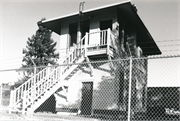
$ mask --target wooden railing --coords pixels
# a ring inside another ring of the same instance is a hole
[[[24,93],[24,92],[28,91],[26,92],[29,92],[33,86],[34,88],[36,84],[37,85],[38,82],[39,84],[39,81],[47,76],[47,68],[43,69],[43,70],[39,72],[24,83],[22,85],[15,89],[11,91],[10,106],[10,107],[14,107],[16,105],[20,102],[21,102],[24,96],[25,96]]]
[[[114,35],[110,29],[106,29],[108,30],[103,30],[98,32],[88,33],[86,33],[85,48],[87,53],[87,51],[102,49],[107,49],[107,54],[109,54],[110,50],[113,51],[114,51],[113,44],[114,39]]]
[[[33,104],[36,99],[37,101],[38,97],[39,97],[43,94],[45,94],[45,93],[48,89],[52,87],[59,81],[60,77],[59,74],[60,76],[60,70],[59,68],[61,67],[47,67],[46,70],[46,74],[47,72],[46,76],[42,77],[44,76],[37,75],[38,79],[35,84],[35,86],[33,86],[24,92],[23,101],[23,108],[25,108],[29,105]],[[39,76],[41,77],[38,77]]]
[[[70,65],[69,64],[75,63],[79,58],[84,57],[85,57],[85,49],[83,43],[84,39],[85,41],[86,36],[84,36],[78,43],[73,45],[73,49],[69,52],[62,62],[62,64],[66,64],[65,65],[61,67],[61,74],[63,74],[72,66]]]

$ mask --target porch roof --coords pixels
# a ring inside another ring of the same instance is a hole
[[[138,35],[140,39],[137,39],[137,43],[139,47],[140,46],[143,51],[143,55],[147,55],[146,56],[150,55],[154,55],[161,54],[161,52],[157,45],[144,24],[138,15],[133,5],[132,5],[130,0],[127,1],[113,4],[112,4],[105,6],[100,7],[88,10],[84,10],[83,13],[84,16],[87,15],[103,10],[107,10],[111,8],[116,8],[120,9],[124,16],[126,16],[126,20],[135,25],[139,34]],[[61,21],[65,19],[76,18],[76,20],[79,16],[79,12],[77,12],[75,13],[59,17],[56,18],[43,21],[40,23],[38,21],[38,24],[40,24],[47,28],[60,35],[61,29]]]

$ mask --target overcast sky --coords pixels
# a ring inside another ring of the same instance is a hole
[[[79,4],[83,0],[0,0],[0,51],[1,69],[6,68],[17,68],[21,65],[22,57],[22,49],[25,48],[28,37],[30,37],[35,33],[38,28],[36,23],[44,17],[47,19],[50,19],[76,12],[78,12],[79,8]],[[173,54],[177,54],[179,49],[180,51],[180,46],[175,46],[180,44],[177,40],[180,39],[180,0],[131,0],[131,2],[137,6],[138,10],[138,14],[154,39],[163,53],[164,54],[170,53]],[[85,10],[106,5],[123,1],[125,0],[85,0],[84,9]],[[53,33],[53,37],[55,41],[59,41],[59,36]],[[173,40],[171,41],[161,42],[165,40]],[[173,61],[178,64],[177,60]]]

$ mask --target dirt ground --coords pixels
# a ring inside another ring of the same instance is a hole
[[[62,113],[52,114],[54,113],[42,112],[35,113],[32,115],[25,115],[14,113],[9,114],[8,111],[8,107],[1,107],[0,112],[0,121],[21,121],[19,120],[26,121],[101,121],[101,120],[93,118],[78,116],[76,114]]]
[[[35,113],[32,115],[25,115],[14,113],[9,114],[8,111],[8,107],[0,107],[0,121],[22,121],[20,120],[25,121],[120,121],[120,119],[114,119],[110,118],[112,119],[100,118],[90,117],[80,116],[74,113],[75,114],[71,113],[65,113],[59,112],[56,114],[45,112],[39,112]],[[144,120],[143,118],[143,121],[165,121],[167,120],[165,119],[166,120],[158,119],[150,119]],[[178,121],[179,121],[179,119],[175,118],[177,119],[171,119],[166,121]],[[142,121],[142,119],[140,120],[131,120],[134,121]],[[121,121],[125,121],[127,120],[122,120],[121,118]]]

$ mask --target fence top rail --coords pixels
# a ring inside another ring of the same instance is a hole
[[[156,59],[171,58],[180,58],[180,54],[176,54],[178,55],[157,55],[145,57],[135,58],[131,58],[134,59]],[[22,70],[20,71],[25,70],[32,69],[35,67],[28,67],[26,68],[21,69],[23,68],[20,69],[18,68],[19,69],[16,68],[12,69],[8,69],[0,70],[0,72],[11,71],[18,71]],[[35,68],[41,68],[50,67],[65,66],[69,64],[57,64],[59,65],[47,66],[38,66]],[[124,59],[112,60],[111,61],[126,60],[130,58],[128,58]],[[75,64],[83,64],[81,63],[72,63]],[[95,63],[95,61],[91,62],[89,63]]]

